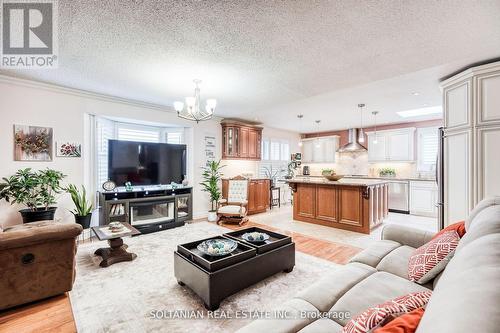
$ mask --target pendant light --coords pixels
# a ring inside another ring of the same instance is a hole
[[[375,124],[374,128],[375,126],[374,137],[373,144],[377,144],[378,143],[377,132],[377,114],[380,112],[376,111],[373,111],[372,113],[375,118]]]
[[[298,143],[298,146],[301,147],[303,146],[302,137],[301,130],[302,132],[302,125],[301,127],[302,122],[303,114],[298,114],[297,117],[299,120],[299,129],[300,139]]]
[[[365,104],[363,103],[361,103],[357,105],[360,109],[361,119],[361,125],[358,137],[358,142],[360,143],[364,143],[365,139],[365,136],[363,128],[363,107],[365,107]]]
[[[321,120],[317,120],[315,121],[317,125],[317,136],[315,145],[317,148],[321,148],[319,147],[321,146],[319,137],[320,125]]]

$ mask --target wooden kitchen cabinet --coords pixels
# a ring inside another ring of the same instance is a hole
[[[261,160],[261,150],[262,128],[235,122],[222,122],[222,159]]]
[[[270,179],[251,179],[249,182],[249,186],[248,203],[247,207],[249,215],[264,212],[269,208],[270,196]],[[222,179],[222,191],[223,197],[227,197],[228,183],[228,179]]]

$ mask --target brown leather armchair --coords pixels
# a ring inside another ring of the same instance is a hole
[[[82,231],[82,227],[77,224],[63,224],[50,221],[44,221],[18,225],[0,230],[0,310],[64,293],[72,289],[75,276],[76,239]]]

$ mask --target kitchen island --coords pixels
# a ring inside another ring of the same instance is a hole
[[[388,213],[388,184],[385,180],[351,179],[342,179],[338,181],[329,181],[323,178],[299,178],[289,180],[288,183],[293,192],[293,216],[295,220],[317,224],[368,234],[372,228],[382,223]]]

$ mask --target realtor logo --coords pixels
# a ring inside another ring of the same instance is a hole
[[[55,0],[1,0],[2,38],[1,45],[2,47],[0,67],[15,69],[26,69],[57,68],[57,4]]]

